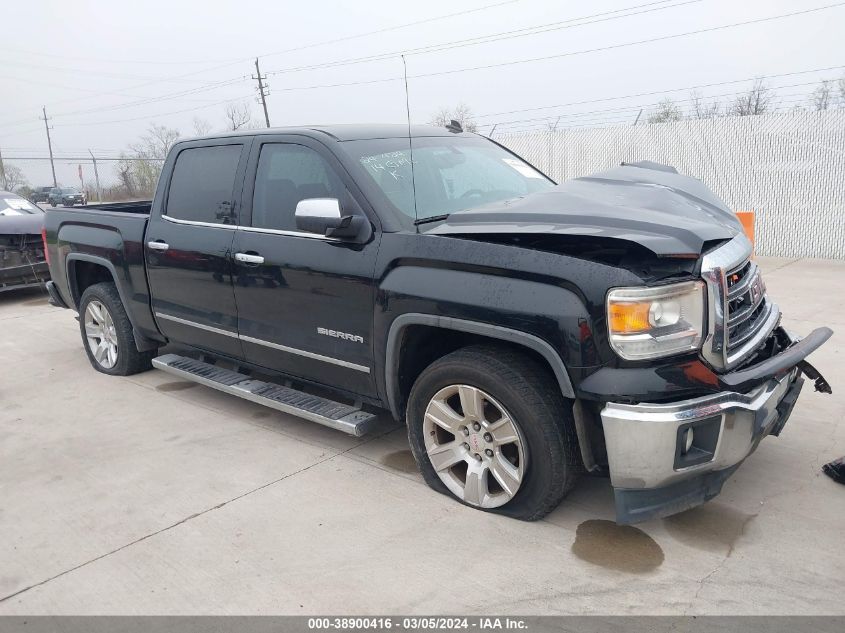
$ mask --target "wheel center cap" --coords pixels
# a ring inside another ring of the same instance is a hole
[[[472,433],[469,437],[469,443],[473,451],[477,453],[481,451],[482,445],[482,437],[476,433]]]

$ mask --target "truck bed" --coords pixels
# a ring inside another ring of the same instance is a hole
[[[145,215],[149,215],[151,210],[152,201],[148,200],[142,200],[140,201],[116,202],[103,203],[94,205],[87,205],[78,209],[82,210],[107,211]]]

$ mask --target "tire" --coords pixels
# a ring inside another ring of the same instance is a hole
[[[454,497],[465,505],[527,521],[540,519],[553,510],[573,487],[581,468],[570,403],[561,394],[558,384],[544,367],[522,353],[494,346],[472,346],[448,354],[425,369],[413,385],[407,407],[408,434],[413,454],[427,484],[436,491]],[[441,469],[436,471],[432,457]]]
[[[106,374],[123,376],[135,374],[152,368],[151,362],[158,350],[139,352],[135,344],[133,329],[114,283],[110,282],[101,282],[87,288],[81,298],[79,308],[79,322],[83,345],[91,365],[98,371]],[[95,334],[99,329],[99,337]],[[113,346],[114,354],[110,353]]]
[[[55,208],[57,205],[56,203],[51,201],[50,203],[49,203],[51,207]]]

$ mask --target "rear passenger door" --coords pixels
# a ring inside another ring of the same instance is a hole
[[[377,230],[365,245],[298,230],[293,213],[299,200],[315,198],[338,198],[344,211],[362,212],[361,195],[335,157],[321,143],[301,137],[266,137],[253,143],[243,198],[244,207],[250,209],[250,222],[239,227],[233,245],[238,326],[246,361],[355,394],[375,395],[372,371],[372,333],[374,298],[373,273],[380,234]]]
[[[238,359],[243,355],[237,335],[237,314],[232,281],[231,248],[240,211],[238,204],[250,139],[237,138],[184,144],[178,151],[170,180],[159,207],[153,210],[146,236],[145,253],[154,314],[159,329],[170,340]]]

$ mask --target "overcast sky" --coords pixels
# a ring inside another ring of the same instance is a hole
[[[809,73],[811,69],[845,66],[845,6],[757,23],[664,39],[669,36],[831,5],[833,0],[664,0],[597,0],[590,2],[499,0],[405,2],[373,0],[195,2],[148,0],[144,2],[48,1],[15,2],[15,12],[5,11],[0,54],[0,148],[8,162],[23,168],[32,185],[51,184],[48,164],[13,158],[48,155],[44,127],[38,118],[44,104],[51,119],[54,152],[61,157],[85,156],[89,148],[103,157],[116,156],[154,123],[178,129],[183,136],[192,136],[195,116],[223,130],[226,102],[249,103],[256,123],[264,123],[260,107],[255,101],[254,58],[259,55],[262,73],[269,75],[269,112],[271,125],[405,121],[405,103],[400,52],[407,51],[411,120],[425,123],[438,108],[463,102],[471,107],[484,131],[499,121],[498,131],[527,129],[545,124],[536,117],[561,116],[560,126],[631,124],[641,106],[648,108],[667,94],[613,99],[643,93],[682,89],[668,94],[681,102],[689,97],[688,87],[789,73],[802,73],[766,80],[779,94],[781,108],[805,104],[817,81],[842,77],[845,68]],[[67,184],[78,184],[75,161],[56,159],[58,177]],[[705,96],[735,93],[751,86],[751,81],[700,89]],[[508,39],[431,51],[427,47],[497,37],[508,31]],[[387,55],[382,59],[315,68],[330,63]],[[532,112],[526,109],[581,102]],[[517,61],[545,57],[550,59],[502,65]]]

